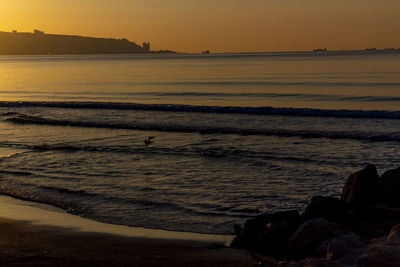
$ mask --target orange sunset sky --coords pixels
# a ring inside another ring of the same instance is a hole
[[[208,49],[215,52],[266,51],[296,51],[327,47],[329,50],[400,47],[400,0],[395,0],[0,0],[0,31],[9,31],[14,30],[32,32],[35,27],[48,33],[73,34],[88,36],[126,38],[139,44],[145,41],[151,42],[153,50],[168,49],[183,52],[198,52]]]

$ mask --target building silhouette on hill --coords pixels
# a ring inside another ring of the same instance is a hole
[[[143,48],[145,53],[149,53],[150,51],[150,42],[143,42]]]
[[[35,29],[33,33],[20,33],[14,30],[13,32],[0,32],[0,55],[37,55],[54,54],[58,55],[63,54],[127,54],[150,53],[150,43],[143,43],[143,47],[140,46],[126,39],[102,38],[85,37],[81,36],[67,35],[47,34],[42,31]]]

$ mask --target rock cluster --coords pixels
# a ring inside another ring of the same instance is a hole
[[[344,266],[348,265],[367,266],[400,266],[400,168],[387,171],[380,178],[374,165],[368,165],[364,169],[349,176],[342,190],[341,198],[315,196],[302,214],[296,211],[288,211],[269,214],[263,214],[247,221],[243,227],[238,225],[234,227],[236,236],[230,247],[245,249],[266,257],[283,266]]]

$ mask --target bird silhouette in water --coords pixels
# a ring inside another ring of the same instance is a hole
[[[151,136],[147,138],[144,140],[144,142],[147,148],[150,144],[154,143],[153,139],[155,138],[155,136]]]

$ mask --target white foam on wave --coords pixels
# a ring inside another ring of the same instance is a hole
[[[4,147],[0,147],[0,159],[3,158],[9,158],[13,156],[21,153],[26,151],[27,150],[19,149]]]

